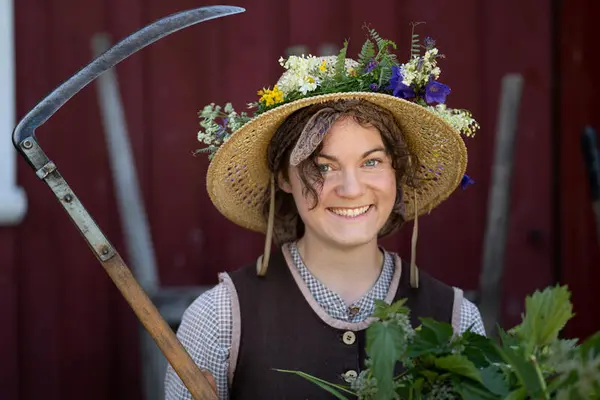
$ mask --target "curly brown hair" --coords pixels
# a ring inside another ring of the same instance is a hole
[[[405,221],[402,183],[413,187],[417,186],[417,172],[419,163],[416,155],[411,152],[392,114],[388,111],[372,103],[362,100],[340,100],[315,104],[296,111],[282,123],[270,141],[267,152],[267,161],[268,167],[275,177],[282,176],[285,180],[289,179],[288,171],[291,153],[308,121],[318,112],[326,108],[331,108],[342,117],[349,117],[362,126],[378,128],[386,150],[392,161],[392,167],[396,170],[397,193],[394,207],[386,223],[379,232],[379,237],[389,235],[401,227]],[[275,215],[273,237],[277,245],[301,238],[304,234],[304,224],[299,216],[293,196],[275,185]],[[321,143],[312,154],[297,166],[299,175],[304,185],[304,195],[313,199],[313,208],[317,206],[319,194],[323,183],[323,177],[317,165],[317,158],[321,151],[323,144]],[[265,196],[263,211],[266,219],[268,217],[269,203],[269,196]]]

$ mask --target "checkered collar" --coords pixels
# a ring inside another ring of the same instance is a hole
[[[394,256],[388,252],[384,250],[384,259],[382,271],[378,279],[371,289],[361,298],[348,307],[339,295],[328,288],[315,277],[306,266],[301,257],[297,247],[296,242],[290,243],[289,248],[294,264],[310,292],[317,302],[331,317],[348,322],[361,322],[370,316],[374,310],[374,299],[382,300],[386,297],[393,277],[395,267]]]

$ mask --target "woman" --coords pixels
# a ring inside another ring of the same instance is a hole
[[[346,58],[346,46],[337,58],[293,57],[281,62],[286,71],[273,89],[262,89],[253,118],[235,112],[229,104],[223,110],[213,105],[204,108],[199,139],[208,145],[211,161],[207,179],[210,198],[222,214],[240,226],[266,234],[265,252],[254,264],[220,276],[220,283],[197,299],[185,313],[177,335],[198,365],[205,369],[222,399],[309,399],[328,398],[326,392],[301,378],[277,372],[275,368],[299,370],[341,385],[352,381],[364,367],[365,329],[371,324],[375,299],[391,302],[406,297],[413,326],[419,326],[418,317],[429,317],[451,323],[457,334],[469,329],[485,334],[477,307],[462,297],[462,290],[443,284],[415,267],[415,228],[410,264],[379,246],[378,239],[399,229],[404,223],[438,206],[465,179],[466,151],[460,133],[472,134],[477,125],[467,112],[451,110],[443,105],[450,88],[438,82],[437,50],[430,39],[425,40],[425,53],[400,66],[388,49],[393,43],[382,39],[372,30],[357,62]],[[166,399],[192,399],[170,366],[166,380]],[[223,123],[216,123],[219,116],[226,117]],[[271,253],[272,240],[277,248]]]

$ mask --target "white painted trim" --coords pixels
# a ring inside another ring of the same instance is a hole
[[[27,200],[24,190],[16,185],[16,159],[17,153],[12,143],[12,134],[16,124],[15,119],[16,112],[15,81],[14,21],[13,0],[0,0],[0,136],[0,226],[13,225],[19,224],[25,215],[27,207]]]

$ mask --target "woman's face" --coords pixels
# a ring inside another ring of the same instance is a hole
[[[397,191],[395,170],[386,151],[379,131],[373,127],[363,127],[350,118],[340,118],[331,127],[325,137],[317,162],[323,176],[323,186],[318,198],[318,205],[312,209],[313,202],[311,197],[306,198],[303,193],[304,187],[296,167],[289,167],[289,182],[281,179],[279,183],[283,190],[293,195],[299,214],[305,225],[305,236],[309,236],[314,240],[338,247],[353,247],[363,245],[377,240],[378,233],[388,219],[394,206]]]

